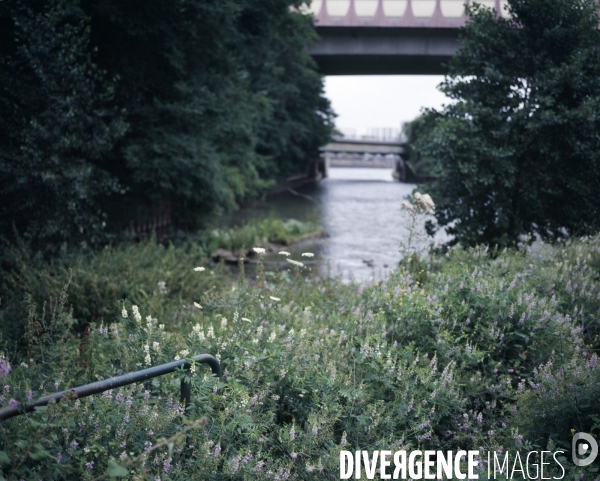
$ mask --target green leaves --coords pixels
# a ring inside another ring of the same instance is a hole
[[[482,243],[501,246],[516,245],[524,234],[535,234],[548,239],[596,232],[600,227],[600,216],[594,200],[594,188],[600,181],[600,140],[596,134],[600,127],[596,113],[600,108],[600,55],[596,47],[600,40],[598,29],[598,6],[591,0],[509,0],[512,19],[502,19],[486,8],[470,8],[470,19],[462,33],[460,50],[450,64],[449,74],[439,89],[455,101],[439,112],[428,111],[420,123],[428,126],[416,145],[423,157],[434,160],[440,180],[431,186],[430,192],[436,204],[436,216],[440,227],[446,226],[457,242],[467,245]]]
[[[122,466],[118,464],[113,460],[109,460],[108,465],[108,473],[111,478],[123,477],[128,475],[129,471],[125,468]],[[169,446],[170,450],[171,452],[171,446]]]

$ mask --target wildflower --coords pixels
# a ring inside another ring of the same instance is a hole
[[[25,395],[25,401],[28,402],[32,399],[33,395],[31,390],[28,390]]]
[[[291,259],[286,259],[287,262],[293,265],[300,267],[304,267],[304,264],[301,262]]]
[[[281,300],[280,298],[272,296],[269,296],[271,300],[275,301],[277,302]]]
[[[151,357],[149,353],[145,356],[144,360],[146,364],[147,365],[151,365]]]
[[[228,324],[228,320],[227,319],[223,317],[221,320],[221,327],[222,329],[226,328],[227,324]]]
[[[8,407],[12,408],[16,408],[18,405],[20,403],[13,398],[11,398],[8,403]]]
[[[306,257],[310,258],[314,257],[314,253],[308,252],[306,252],[301,254],[304,257]]]
[[[214,329],[213,326],[211,326],[208,328],[207,337],[209,338],[213,338],[215,337],[214,333]]]
[[[285,251],[281,251],[277,254],[281,255],[286,256],[286,257],[292,255],[289,252]]]
[[[161,294],[167,294],[168,290],[166,286],[166,282],[164,281],[160,281],[157,283],[158,287],[158,292]]]
[[[193,303],[196,308],[202,309],[202,307],[199,303],[195,302]]]
[[[184,357],[184,358],[188,356],[189,352],[189,350],[185,349],[183,350],[181,350],[179,354],[183,357]]]
[[[247,322],[252,322],[250,319],[243,317],[242,316],[241,320]]]
[[[313,426],[312,431],[311,431],[313,436],[316,436],[318,434],[318,430],[316,426]]]
[[[292,459],[296,459],[298,455],[296,454],[298,453],[292,452],[290,455],[290,456]]]
[[[71,452],[75,451],[79,443],[77,441],[73,440],[69,445],[68,451],[69,450]]]
[[[175,362],[176,361],[181,359],[179,355],[176,355],[174,358]]]
[[[120,459],[126,459],[128,456],[126,452],[124,451],[120,454],[119,458],[120,456]]]
[[[62,455],[63,454],[59,453],[58,454],[56,457],[56,463],[59,464],[60,464],[60,463],[62,459]]]
[[[289,435],[290,441],[294,441],[295,437],[295,430],[293,426],[291,430],[290,429]]]
[[[153,342],[152,347],[154,351],[158,352],[160,349],[160,344],[157,342]]]
[[[195,267],[193,270],[197,272],[200,272],[205,271],[205,267],[204,267],[198,266],[200,267]]]
[[[165,473],[168,473],[171,467],[171,463],[172,459],[170,458],[166,459],[163,464],[163,469]]]
[[[139,309],[137,305],[133,305],[132,307],[133,315],[134,313],[134,318],[136,322],[140,323],[142,318],[140,312],[139,314]]]
[[[94,465],[94,461],[90,461],[90,462],[85,463],[85,465],[87,469],[92,470]]]
[[[254,247],[253,250],[255,252],[258,254],[263,254],[267,251],[263,248],[258,247]]]
[[[274,341],[276,337],[276,333],[274,332],[272,332],[268,340],[268,342],[272,342]]]
[[[344,446],[347,444],[347,440],[346,437],[347,435],[345,431],[344,432],[340,443],[343,447]]]
[[[128,313],[126,309],[124,307],[122,310],[122,317],[124,318],[128,318]]]
[[[4,358],[0,358],[0,376],[5,377],[7,377],[10,372],[11,368],[10,364]]]

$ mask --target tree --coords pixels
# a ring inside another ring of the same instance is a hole
[[[120,105],[127,110],[130,128],[113,159],[111,171],[129,190],[128,201],[148,204],[167,201],[174,207],[174,220],[179,226],[195,227],[202,218],[265,192],[274,182],[302,169],[307,161],[318,157],[318,148],[329,139],[333,124],[329,103],[323,96],[322,80],[306,50],[315,37],[310,18],[292,9],[303,3],[297,0],[185,0],[175,3],[158,0],[81,0],[92,21],[92,42],[98,49],[99,65],[120,78],[117,96]]]
[[[0,6],[0,236],[11,239],[15,231],[44,251],[54,250],[62,241],[98,243],[106,240],[104,228],[105,218],[98,204],[98,199],[120,191],[118,184],[103,167],[106,156],[127,128],[121,115],[112,104],[114,86],[91,60],[89,21],[75,0],[50,0],[46,2],[2,2]]]
[[[503,246],[515,245],[524,234],[535,234],[547,239],[594,233],[600,228],[600,211],[597,196],[600,183],[600,95],[599,10],[594,0],[509,0],[508,7],[511,17],[505,20],[491,11],[476,5],[469,8],[470,19],[462,32],[461,46],[439,90],[455,101],[439,112],[429,111],[425,114],[433,123],[433,128],[418,145],[424,155],[436,159],[441,174],[429,190],[436,203],[436,216],[440,226],[446,226],[457,242],[467,245],[482,243]]]

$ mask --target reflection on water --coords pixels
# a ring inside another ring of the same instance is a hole
[[[370,168],[331,168],[329,177],[318,184],[299,189],[300,196],[289,194],[282,195],[262,205],[243,210],[224,221],[230,224],[253,218],[263,218],[273,212],[281,217],[317,222],[329,236],[291,250],[295,258],[299,258],[299,253],[309,250],[322,255],[321,271],[326,271],[328,264],[333,273],[343,272],[345,278],[366,279],[379,276],[396,266],[400,258],[399,247],[400,239],[406,235],[406,216],[401,213],[400,204],[416,185],[399,183],[392,178],[390,170]]]

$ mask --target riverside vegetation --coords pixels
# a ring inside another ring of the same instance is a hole
[[[37,274],[46,280],[45,294],[56,293],[46,304],[29,302],[22,344],[2,342],[0,405],[21,405],[44,394],[201,353],[215,354],[223,365],[224,377],[216,379],[205,366],[196,366],[192,375],[192,404],[186,418],[179,403],[179,373],[82,399],[70,399],[0,423],[0,474],[7,480],[67,479],[232,480],[338,479],[340,450],[413,449],[474,449],[511,451],[565,450],[566,479],[597,479],[597,467],[576,468],[569,458],[572,430],[600,434],[600,370],[597,365],[600,328],[600,237],[591,237],[549,245],[541,243],[519,250],[490,251],[486,248],[453,248],[443,255],[421,258],[420,263],[406,262],[383,281],[345,285],[334,278],[318,277],[299,265],[302,256],[278,273],[259,270],[251,281],[242,273],[232,281],[231,274],[209,264],[200,246],[161,247],[150,242],[102,252],[92,259],[81,259],[70,280],[65,270],[53,274],[49,264]],[[95,313],[88,337],[80,338],[82,320],[89,321],[91,312]],[[97,281],[110,270],[116,271],[114,280]],[[10,306],[3,304],[3,330]]]

